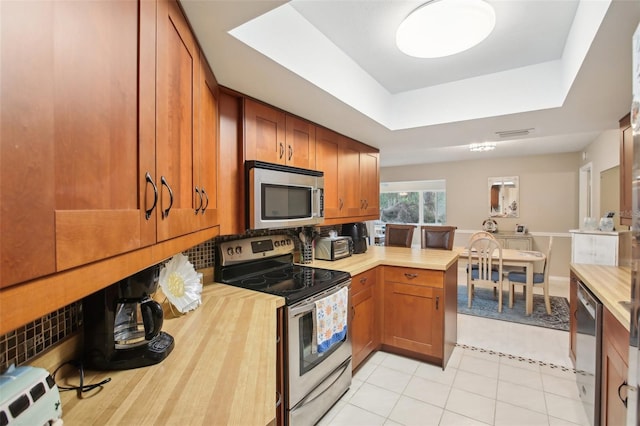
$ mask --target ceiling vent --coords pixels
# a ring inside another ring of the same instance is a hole
[[[500,139],[504,139],[511,138],[527,136],[534,132],[536,128],[527,128],[525,129],[520,129],[500,131],[495,132],[495,133]]]

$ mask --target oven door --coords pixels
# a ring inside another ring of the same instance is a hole
[[[349,332],[347,332],[343,340],[335,343],[325,352],[317,352],[315,327],[314,326],[316,313],[315,302],[325,297],[329,296],[350,285],[352,281],[348,280],[321,293],[287,308],[288,316],[287,326],[288,346],[288,408],[292,408],[333,373],[339,367],[351,358],[352,352]],[[344,391],[350,386],[349,380]],[[350,300],[348,300],[347,309],[350,305]],[[334,400],[327,409],[332,405]]]

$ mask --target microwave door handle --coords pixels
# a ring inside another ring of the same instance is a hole
[[[323,189],[317,188],[313,190],[312,204],[313,202],[312,209],[312,217],[321,217],[322,215],[321,209],[322,201],[321,203]]]

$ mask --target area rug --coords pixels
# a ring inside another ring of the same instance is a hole
[[[533,311],[531,315],[525,315],[525,301],[521,290],[517,291],[513,308],[508,308],[508,291],[503,291],[503,308],[501,314],[497,310],[497,296],[494,297],[493,290],[486,288],[476,288],[473,299],[472,308],[468,308],[467,297],[467,285],[458,285],[458,313],[536,326],[565,331],[569,331],[569,303],[565,297],[550,296],[552,315],[546,313],[543,295],[533,294]]]

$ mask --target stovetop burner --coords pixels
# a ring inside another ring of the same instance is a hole
[[[266,237],[257,237],[221,243],[217,251],[215,270],[215,280],[222,283],[277,295],[285,298],[287,305],[293,304],[335,285],[342,283],[350,278],[350,274],[346,272],[317,268],[294,264],[292,254],[294,245],[286,242],[286,238],[282,236],[268,236]],[[270,252],[276,253],[269,257]]]
[[[267,272],[258,272],[249,276],[229,277],[223,278],[221,282],[231,285],[278,295],[283,297],[287,300],[287,304],[291,304],[322,291],[331,286],[342,282],[350,278],[349,274],[345,272],[329,270],[298,265],[290,265],[277,270],[271,270]]]

